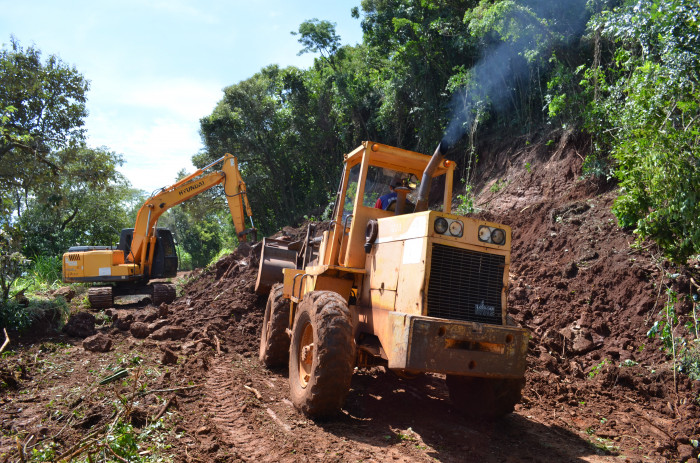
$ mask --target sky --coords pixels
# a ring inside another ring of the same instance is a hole
[[[360,0],[166,0],[75,1],[25,0],[0,0],[0,43],[8,47],[12,34],[24,48],[33,45],[42,51],[42,56],[57,55],[66,63],[75,67],[90,83],[87,106],[89,113],[86,122],[88,145],[94,147],[104,146],[123,156],[126,162],[120,170],[134,187],[150,192],[173,183],[179,170],[195,171],[190,158],[203,148],[199,132],[199,118],[210,114],[223,95],[223,88],[249,78],[265,66],[272,64],[307,68],[313,64],[314,54],[297,55],[301,46],[290,31],[297,31],[300,23],[313,18],[334,22],[343,44],[353,45],[362,41],[360,21],[351,17],[351,7],[359,6]]]

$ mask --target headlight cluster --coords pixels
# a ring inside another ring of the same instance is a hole
[[[437,217],[434,223],[434,229],[436,233],[443,235],[447,235],[455,237],[460,237],[463,235],[464,225],[461,221],[457,220],[449,219],[442,217]]]
[[[478,230],[478,236],[480,241],[494,244],[499,245],[504,245],[506,240],[506,234],[504,230],[499,228],[482,225]]]

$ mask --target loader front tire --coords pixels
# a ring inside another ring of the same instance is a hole
[[[289,325],[290,309],[289,299],[283,298],[283,284],[277,283],[271,288],[265,310],[261,333],[259,353],[259,359],[266,367],[271,368],[284,366],[289,360],[290,338],[286,331]]]
[[[525,378],[515,379],[487,378],[447,375],[446,380],[450,398],[454,406],[467,418],[496,419],[513,412],[515,405],[520,402],[522,389],[525,383]]]
[[[332,291],[314,291],[305,295],[297,310],[293,327],[289,360],[289,380],[292,401],[297,408],[308,416],[316,418],[332,415],[339,411],[348,393],[355,364],[355,345],[353,334],[351,314],[344,298]]]

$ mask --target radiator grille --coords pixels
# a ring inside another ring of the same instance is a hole
[[[427,302],[429,316],[449,319],[471,321],[492,324],[502,324],[501,294],[505,264],[505,256],[477,252],[433,243]]]

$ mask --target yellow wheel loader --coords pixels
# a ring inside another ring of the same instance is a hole
[[[443,142],[431,156],[367,141],[344,157],[345,165],[329,230],[316,237],[312,226],[303,240],[292,243],[264,238],[256,290],[261,293],[269,292],[260,341],[260,359],[268,368],[288,364],[291,398],[296,407],[312,417],[334,414],[340,409],[349,390],[354,368],[383,365],[405,377],[426,373],[444,374],[453,404],[470,417],[496,417],[509,413],[520,400],[525,375],[528,332],[511,321],[506,312],[510,258],[511,232],[509,226],[451,214],[452,186],[455,163],[445,159],[446,146]],[[440,210],[428,210],[430,186],[439,186],[437,180],[444,184]]]
[[[73,246],[62,256],[62,278],[64,282],[85,282],[99,284],[89,289],[88,296],[92,308],[107,308],[113,305],[115,296],[135,294],[149,294],[154,305],[175,300],[175,285],[163,283],[149,283],[150,280],[177,276],[178,259],[172,234],[167,228],[157,228],[157,221],[166,210],[222,183],[239,240],[244,242],[251,233],[254,241],[256,231],[246,193],[246,187],[239,172],[237,158],[227,153],[223,157],[166,188],[146,200],[138,212],[134,228],[122,229],[118,246]],[[207,172],[219,163],[223,163],[221,170]],[[250,219],[251,227],[245,228],[245,215]]]

